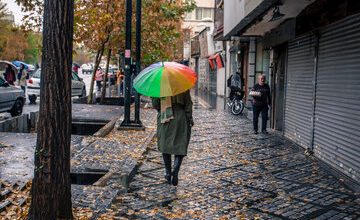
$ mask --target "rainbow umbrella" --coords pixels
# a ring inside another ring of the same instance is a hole
[[[196,74],[193,70],[186,66],[175,62],[160,62],[153,64],[142,71],[139,74],[134,80],[133,85],[136,91],[143,95],[153,97],[162,97],[173,96],[184,92],[188,90],[194,86],[196,82],[197,78]]]

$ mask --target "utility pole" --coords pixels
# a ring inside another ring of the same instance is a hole
[[[136,74],[137,76],[140,72],[141,70],[141,17],[142,13],[141,10],[142,6],[142,2],[141,0],[137,0],[136,3]],[[140,94],[137,92],[135,92],[135,123],[141,125],[142,125],[141,121],[140,120]]]

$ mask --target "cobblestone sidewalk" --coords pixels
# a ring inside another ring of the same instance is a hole
[[[115,129],[105,137],[101,138],[96,137],[72,136],[71,153],[71,172],[80,176],[74,179],[72,186],[72,199],[75,219],[110,219],[105,215],[99,216],[105,212],[119,191],[126,191],[126,185],[128,177],[136,170],[138,161],[142,158],[147,149],[148,144],[154,135],[156,126],[155,125],[156,111],[152,109],[142,109],[141,114],[142,121],[147,130],[141,131],[127,131]],[[33,175],[33,160],[34,150],[36,143],[36,134],[25,134],[1,133],[2,137],[0,141],[0,219],[26,219],[27,212],[30,204],[29,194]],[[106,175],[94,183],[86,183],[92,181],[90,176],[82,177],[87,173],[106,172]],[[105,184],[108,176],[116,178],[116,188]]]
[[[179,186],[175,187],[165,184],[163,176],[164,169],[162,159],[154,141],[151,148],[130,185],[130,192],[118,195],[111,208],[116,219],[356,219],[360,218],[360,197],[343,185],[340,181],[320,167],[316,158],[304,156],[303,149],[275,134],[265,135],[255,135],[251,133],[251,124],[247,119],[233,116],[224,111],[213,111],[202,109],[195,105],[194,117],[195,121],[189,153],[184,162],[180,174]]]

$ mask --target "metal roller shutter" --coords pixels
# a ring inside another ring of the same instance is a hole
[[[314,152],[316,156],[356,180],[360,182],[360,15],[356,15],[348,18],[326,28],[322,31],[319,43],[319,54],[316,97],[314,141]]]
[[[284,135],[296,143],[305,148],[309,147],[311,140],[312,132],[311,134],[312,121],[311,121],[313,109],[313,94],[314,64],[314,52],[315,38],[311,35],[307,35],[289,42],[288,49],[288,65],[287,69],[285,111]]]

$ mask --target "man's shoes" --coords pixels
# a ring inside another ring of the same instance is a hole
[[[258,131],[254,131],[254,134],[257,135],[258,133]]]
[[[265,130],[263,130],[262,133],[266,135],[270,134]]]

